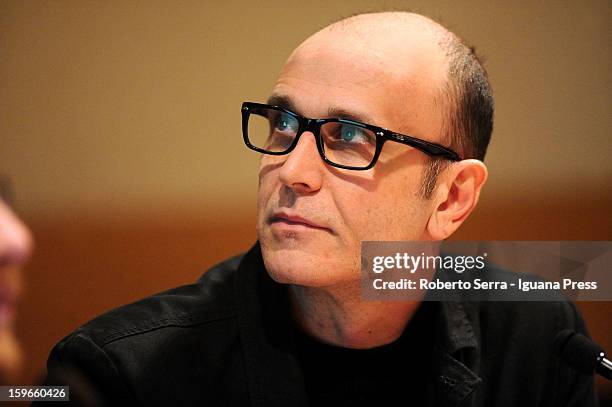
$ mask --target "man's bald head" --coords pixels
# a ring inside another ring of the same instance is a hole
[[[371,75],[386,75],[398,79],[397,91],[402,92],[401,80],[409,86],[415,86],[415,79],[423,79],[422,83],[428,87],[422,94],[432,97],[428,100],[422,98],[416,102],[431,104],[432,109],[436,110],[442,119],[437,140],[432,140],[449,146],[463,157],[483,160],[492,133],[494,105],[491,88],[485,70],[471,47],[456,35],[438,23],[424,16],[407,12],[381,12],[354,15],[335,22],[312,35],[297,48],[288,60],[288,65],[297,57],[308,53],[315,54],[324,47],[328,49],[336,47],[344,52],[347,47],[353,49],[355,58],[369,58],[380,66],[380,71],[374,71]],[[424,170],[422,196],[429,197],[435,185],[437,176],[448,162],[431,158]],[[410,92],[406,92],[406,104],[416,103],[410,97]],[[405,121],[410,121],[411,117],[405,117]],[[417,59],[422,64],[416,65]],[[398,106],[398,111],[405,110]]]
[[[368,36],[380,32],[390,34],[403,34],[418,31],[425,36],[429,36],[436,42],[436,38],[440,38],[451,32],[435,21],[425,16],[415,13],[399,11],[384,12],[362,13],[343,18],[327,26],[318,32],[333,31],[339,31],[345,33],[351,33],[362,36]]]

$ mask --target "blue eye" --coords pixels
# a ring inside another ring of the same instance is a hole
[[[346,124],[342,124],[340,133],[340,137],[342,141],[349,142],[364,143],[369,141],[368,136],[362,128],[355,126]]]
[[[297,131],[297,120],[292,116],[286,113],[281,113],[277,118],[275,125],[275,129],[281,131]]]

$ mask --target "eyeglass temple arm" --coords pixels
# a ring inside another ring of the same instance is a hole
[[[462,159],[456,152],[448,148],[438,144],[429,142],[398,133],[388,131],[382,133],[385,138],[399,142],[416,148],[430,155],[438,157],[443,157],[455,161],[461,161]]]

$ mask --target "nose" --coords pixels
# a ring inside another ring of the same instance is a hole
[[[31,255],[33,244],[32,238],[30,233],[26,226],[19,220],[5,203],[0,200],[0,266],[17,266],[21,265],[27,261]]]
[[[289,154],[287,158],[281,167],[279,176],[282,183],[299,193],[304,194],[315,192],[321,188],[324,165],[317,148],[315,136],[312,132],[306,131],[300,137],[296,146]]]

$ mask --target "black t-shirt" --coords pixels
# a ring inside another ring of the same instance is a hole
[[[312,406],[386,406],[405,405],[423,406],[427,404],[427,394],[430,384],[430,376],[431,354],[434,335],[433,308],[438,304],[431,302],[424,302],[417,310],[401,336],[395,341],[386,345],[369,349],[350,349],[324,344],[302,333],[296,335],[297,352],[304,375],[306,392]]]

